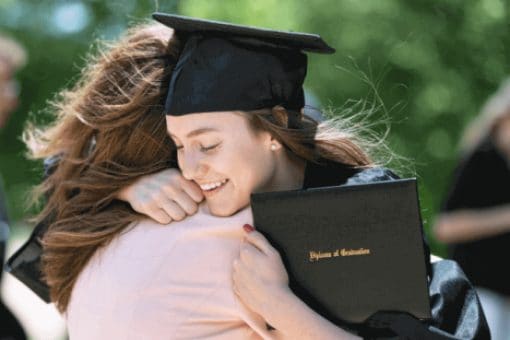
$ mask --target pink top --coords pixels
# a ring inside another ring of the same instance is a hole
[[[233,292],[232,281],[232,263],[239,253],[240,243],[244,235],[243,224],[252,222],[251,208],[247,208],[228,218],[212,216],[203,202],[196,214],[182,221],[163,226],[150,220],[139,222],[133,228],[117,237],[106,247],[97,251],[80,275],[74,287],[66,315],[68,331],[71,340],[90,339],[265,339],[271,338],[262,318],[245,307]]]

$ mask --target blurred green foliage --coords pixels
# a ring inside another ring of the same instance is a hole
[[[56,91],[71,84],[76,78],[92,42],[98,38],[114,38],[131,23],[146,19],[155,10],[279,29],[320,33],[338,52],[333,55],[311,55],[306,87],[324,106],[341,107],[350,99],[374,98],[374,85],[392,121],[388,143],[395,152],[409,159],[415,170],[400,175],[414,175],[419,178],[422,209],[426,228],[430,227],[447,189],[457,157],[456,146],[463,129],[506,75],[510,53],[510,2],[501,0],[445,0],[441,1],[411,0],[317,0],[306,2],[294,0],[266,0],[250,1],[228,0],[148,1],[28,1],[0,0],[0,29],[21,41],[27,49],[30,57],[29,63],[18,75],[22,86],[21,105],[6,128],[0,132],[0,167],[9,199],[9,210],[14,220],[24,217],[24,196],[29,188],[40,179],[40,166],[24,159],[20,136],[27,117],[31,114],[39,121],[45,120],[41,111]],[[441,246],[432,241],[433,250],[443,253]]]

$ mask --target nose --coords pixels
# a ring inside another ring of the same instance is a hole
[[[206,167],[201,156],[196,153],[188,152],[190,153],[184,153],[178,158],[179,164],[183,177],[189,180],[193,180],[199,178],[203,175]]]

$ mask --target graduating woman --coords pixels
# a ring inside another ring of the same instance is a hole
[[[81,168],[77,180],[85,184],[77,189],[77,183],[69,183],[66,194],[71,203],[56,216],[43,237],[44,272],[53,300],[67,315],[75,336],[127,335],[169,338],[229,338],[250,337],[306,339],[327,338],[354,338],[354,334],[330,322],[311,309],[289,289],[287,274],[277,251],[250,225],[249,202],[251,193],[397,179],[391,171],[376,166],[354,135],[338,129],[329,121],[320,124],[301,114],[304,103],[302,85],[306,71],[306,57],[301,50],[327,52],[332,50],[315,36],[293,35],[188,19],[176,16],[156,15],[157,19],[176,29],[182,48],[168,83],[166,103],[160,114],[166,113],[167,132],[171,139],[167,152],[175,147],[180,174],[175,170],[134,182],[134,177],[125,178],[124,169],[112,164],[107,156],[110,147],[97,141],[92,150],[105,153],[105,183],[116,187],[102,193],[107,199],[97,202],[97,190],[84,175],[103,169],[90,160]],[[426,326],[404,313],[383,313],[371,323],[368,334],[391,334],[475,338],[485,338],[487,331],[484,318],[477,300],[468,282],[450,262],[444,262],[431,267],[430,288],[433,320]],[[146,220],[126,226],[127,216],[136,220],[117,197],[128,200],[137,211],[157,211],[159,219],[180,220],[165,228]],[[140,189],[164,181],[168,184],[150,192],[163,193],[156,206],[138,201]],[[156,168],[143,169],[135,158],[145,156],[146,145],[140,145],[140,152],[125,166],[138,168],[139,172],[156,172]],[[75,207],[74,201],[87,198],[86,204]],[[161,167],[171,158],[162,153]],[[205,196],[196,213],[195,204]],[[201,196],[193,193],[198,185]]]

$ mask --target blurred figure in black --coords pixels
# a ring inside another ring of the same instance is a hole
[[[25,52],[21,46],[13,40],[0,34],[0,130],[6,125],[9,116],[17,106],[18,98],[18,87],[14,77],[15,71],[25,64],[26,58]],[[0,299],[0,340],[15,339],[26,339],[25,334],[20,324]],[[5,250],[9,232],[5,198],[2,186],[2,181],[0,176],[0,256],[2,268],[5,260]],[[0,281],[3,273],[3,267],[0,273]]]
[[[450,256],[459,263],[477,289],[489,326],[493,339],[508,339],[510,332],[510,277],[507,272],[510,255],[510,79],[507,79],[494,96],[490,98],[479,116],[467,129],[461,144],[463,154],[460,163],[456,170],[453,183],[443,207],[443,211],[437,220],[434,230],[437,238],[441,241],[449,244]]]

